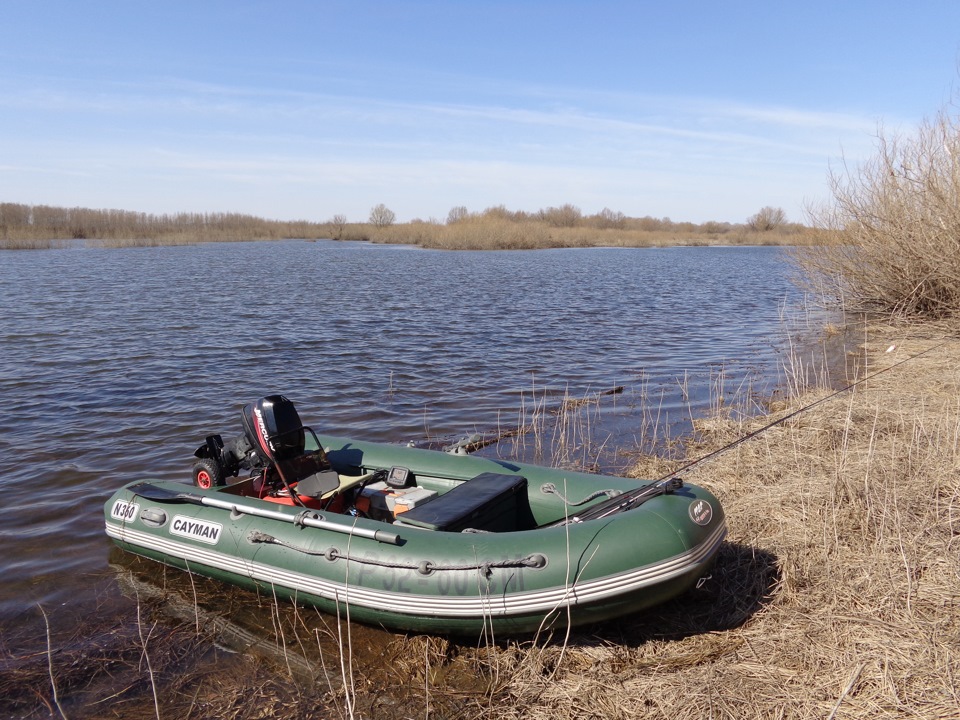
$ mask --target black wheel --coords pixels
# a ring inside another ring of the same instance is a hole
[[[195,485],[201,488],[208,489],[215,486],[222,486],[226,484],[223,470],[219,462],[210,458],[201,458],[193,465],[193,480]]]

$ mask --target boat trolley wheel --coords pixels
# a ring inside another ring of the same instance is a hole
[[[223,470],[219,462],[210,458],[201,458],[193,465],[193,480],[195,485],[201,488],[208,489],[212,487],[225,485],[225,479]]]

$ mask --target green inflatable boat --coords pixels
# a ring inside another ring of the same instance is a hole
[[[197,450],[193,484],[140,480],[117,491],[104,505],[106,532],[122,549],[180,568],[317,607],[350,619],[397,630],[457,635],[524,634],[548,628],[602,621],[638,611],[683,593],[708,571],[727,531],[719,501],[706,490],[674,479],[652,482],[548,468],[469,455],[368,442],[317,434],[302,425],[292,402],[277,394],[243,407],[244,435],[227,443],[214,434]]]

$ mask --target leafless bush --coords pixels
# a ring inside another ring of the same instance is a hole
[[[913,135],[878,135],[878,151],[873,159],[855,168],[844,166],[830,175],[833,202],[810,210],[814,226],[822,233],[824,244],[797,254],[797,260],[808,281],[828,296],[852,308],[876,310],[903,317],[938,318],[956,315],[960,308],[960,121],[945,108],[932,120],[925,121]]]
[[[469,212],[465,206],[457,206],[450,209],[447,218],[447,224],[453,224],[465,219],[469,216]]]
[[[335,239],[341,239],[346,225],[347,225],[347,219],[345,215],[341,214],[335,214],[328,223],[333,229],[335,232]]]
[[[444,228],[444,232],[437,238],[435,247],[443,249],[529,249],[546,246],[549,241],[547,227],[539,223],[520,223],[496,217],[491,219],[479,218],[475,220],[463,222]]]
[[[747,223],[751,230],[758,232],[765,232],[774,230],[786,223],[786,212],[781,208],[775,208],[770,206],[766,206],[748,219]]]
[[[237,213],[183,213],[157,215],[125,210],[50,207],[45,205],[33,206],[3,202],[0,206],[0,248],[14,249],[58,247],[66,240],[83,240],[85,244],[99,246],[125,246],[168,245],[260,239],[303,238],[311,239],[333,237],[338,215],[329,223],[314,223],[306,221],[272,221]]]
[[[556,227],[575,227],[580,223],[582,216],[581,209],[568,203],[558,208],[554,207],[549,207],[545,209],[541,209],[538,214],[539,219],[549,225]]]
[[[655,218],[648,215],[634,220],[631,225],[642,231],[649,232],[653,232],[671,229],[673,224],[669,217],[659,218]]]
[[[623,229],[626,225],[626,216],[621,212],[612,210],[606,207],[598,213],[586,219],[586,221],[590,226],[602,229]]]
[[[535,218],[525,211],[511,211],[502,204],[486,208],[481,215],[481,218],[488,220],[505,220],[513,222],[527,222]]]
[[[700,225],[702,232],[709,234],[719,235],[727,233],[732,229],[732,225],[729,223],[725,223],[714,221],[709,221]]]
[[[396,219],[395,213],[382,203],[371,208],[369,219],[371,224],[378,228],[392,225]]]

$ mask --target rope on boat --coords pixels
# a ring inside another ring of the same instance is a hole
[[[309,555],[323,557],[332,563],[340,559],[378,567],[411,570],[415,570],[426,577],[437,571],[459,571],[478,570],[486,577],[490,577],[494,568],[524,568],[541,569],[547,565],[546,555],[534,553],[522,558],[511,560],[491,561],[472,564],[441,564],[428,560],[424,560],[417,563],[409,563],[378,560],[373,558],[359,557],[341,553],[339,549],[333,546],[320,550],[314,550],[290,543],[258,530],[253,530],[247,536],[248,542],[278,545]]]
[[[577,502],[572,502],[565,497],[557,488],[553,483],[546,483],[540,487],[541,492],[548,494],[556,494],[564,504],[570,507],[577,507],[597,498],[603,496],[610,498],[620,495],[622,491],[615,489],[598,490],[594,492]]]

